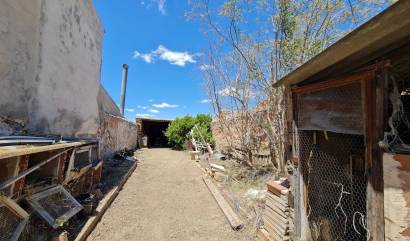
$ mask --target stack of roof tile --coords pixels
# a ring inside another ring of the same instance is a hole
[[[266,204],[263,217],[264,224],[263,227],[259,232],[260,240],[267,241],[284,241],[291,240],[291,234],[293,231],[293,223],[291,219],[292,215],[292,211],[288,203],[288,195],[289,189],[273,181],[267,182],[267,187],[268,191],[266,197]]]

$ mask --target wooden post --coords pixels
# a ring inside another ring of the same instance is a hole
[[[19,157],[18,169],[18,173],[15,174],[18,174],[26,170],[27,170],[28,167],[29,155],[24,155]],[[13,190],[15,197],[20,197],[24,188],[25,182],[25,177],[23,177],[23,178],[17,181],[14,185],[14,190]]]
[[[384,240],[384,216],[383,171],[382,152],[378,145],[378,142],[383,139],[383,133],[385,128],[387,92],[387,80],[384,78],[376,78],[376,71],[370,71],[368,77],[362,81],[362,94],[364,105],[365,130],[367,171],[368,178],[367,193],[367,227],[369,231],[369,235],[368,240],[377,241]]]

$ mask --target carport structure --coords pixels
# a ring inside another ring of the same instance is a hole
[[[165,147],[169,147],[168,141],[164,133],[168,127],[172,120],[159,119],[145,118],[137,118],[136,121],[138,129],[138,139],[139,147],[147,147],[152,148]],[[146,144],[144,140],[145,136],[147,139]]]

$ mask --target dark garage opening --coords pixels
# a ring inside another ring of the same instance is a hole
[[[171,121],[170,120],[148,119],[144,118],[140,118],[136,121],[139,128],[139,146],[142,147],[154,148],[169,147],[168,141],[164,133],[168,127]],[[144,137],[147,137],[147,146],[144,145],[144,140],[143,142]]]

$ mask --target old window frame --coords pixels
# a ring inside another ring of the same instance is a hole
[[[65,184],[75,179],[80,177],[89,170],[92,166],[92,153],[93,145],[86,145],[88,146],[84,146],[75,148],[71,154],[68,167],[66,171],[66,178],[64,182],[64,184]],[[83,152],[88,152],[89,164],[83,167],[78,171],[74,171],[75,169],[75,160],[76,154],[85,153]]]
[[[54,228],[58,228],[60,225],[60,219],[64,223],[72,217],[83,209],[82,205],[61,185],[59,185],[45,191],[35,194],[26,199],[30,205],[48,224]],[[62,192],[74,203],[76,207],[54,219],[40,203],[39,201],[44,198],[51,195],[58,193],[58,192]]]

